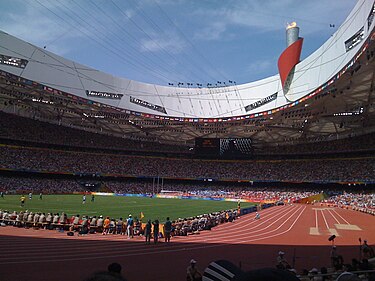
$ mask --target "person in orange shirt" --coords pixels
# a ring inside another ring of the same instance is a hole
[[[105,235],[109,233],[110,224],[110,220],[108,216],[107,216],[103,223],[103,235]]]

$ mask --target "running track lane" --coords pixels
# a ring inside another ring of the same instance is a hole
[[[300,269],[305,267],[327,265],[329,261],[329,251],[330,243],[325,235],[312,237],[307,230],[316,224],[315,210],[311,206],[303,205],[293,205],[291,206],[279,206],[261,211],[261,220],[255,220],[253,214],[246,215],[234,222],[221,225],[198,235],[193,235],[186,237],[175,237],[170,244],[162,243],[155,245],[145,245],[141,238],[127,240],[124,236],[110,235],[90,235],[82,237],[68,237],[65,233],[43,230],[21,229],[10,227],[0,228],[0,247],[2,255],[0,257],[0,268],[1,280],[7,281],[20,280],[82,280],[93,272],[99,270],[105,270],[108,264],[115,261],[122,264],[125,275],[129,281],[140,280],[184,280],[186,267],[190,258],[198,259],[198,265],[202,270],[212,261],[216,259],[228,259],[237,264],[241,263],[245,269],[274,266],[275,256],[279,250],[286,251],[290,264],[292,261],[292,254],[296,253],[295,257],[296,267]],[[339,220],[340,224],[367,221],[375,217],[343,209],[331,209],[323,212],[330,227]],[[344,241],[353,242],[352,231],[346,231],[339,230],[341,234],[336,243]],[[370,238],[370,231],[375,234],[375,229],[363,226],[360,235],[370,241],[375,241],[374,235]],[[347,251],[352,254],[351,248],[359,248],[355,245],[349,247],[344,245],[339,249],[343,255]],[[318,223],[325,227],[322,217]],[[317,247],[312,245],[322,245]]]

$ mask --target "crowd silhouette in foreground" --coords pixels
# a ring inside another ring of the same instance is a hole
[[[375,281],[375,255],[373,249],[369,246],[366,240],[360,246],[360,251],[361,255],[360,260],[353,258],[350,263],[345,262],[343,258],[337,251],[336,245],[332,247],[331,258],[331,264],[320,268],[304,269],[299,272],[293,268],[286,258],[286,253],[280,250],[277,255],[274,268],[265,268],[245,271],[238,267],[230,261],[226,260],[219,260],[213,261],[203,270],[201,265],[193,257],[187,265],[185,281],[281,281]],[[111,263],[108,267],[107,271],[100,271],[95,273],[83,281],[121,281],[128,280],[123,276],[122,267],[119,263]],[[183,280],[183,277],[176,277],[176,280]]]

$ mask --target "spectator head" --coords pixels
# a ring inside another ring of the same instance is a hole
[[[91,276],[88,278],[84,280],[86,281],[127,281],[119,274],[118,274],[106,271],[102,271],[104,272],[99,272],[95,273]]]
[[[335,280],[338,281],[360,281],[361,279],[356,275],[352,273],[348,272],[344,272]]]
[[[112,263],[108,265],[108,272],[116,273],[121,274],[122,267],[121,266],[119,263]]]
[[[317,268],[312,268],[309,272],[309,273],[314,274],[318,274],[318,272],[319,272]]]
[[[265,269],[252,270],[235,277],[233,280],[238,281],[299,281],[299,280],[294,273],[289,271],[285,270],[270,268],[263,268]]]

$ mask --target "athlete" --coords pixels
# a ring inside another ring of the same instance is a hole
[[[91,196],[91,202],[94,202],[95,201],[95,197],[93,193]]]
[[[84,194],[82,198],[82,204],[85,204],[86,202],[86,195]]]
[[[260,215],[257,211],[255,217],[256,220],[260,219]]]

